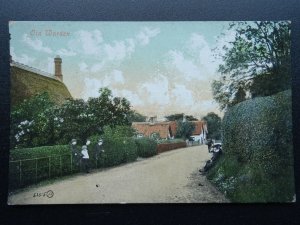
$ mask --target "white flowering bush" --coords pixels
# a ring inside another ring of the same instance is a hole
[[[47,93],[38,94],[26,100],[12,109],[11,118],[11,148],[16,148],[33,147],[46,145],[67,144],[71,139],[75,138],[82,142],[92,135],[103,134],[103,127],[108,126],[115,127],[121,125],[130,125],[127,115],[131,114],[130,104],[125,98],[113,97],[110,89],[104,88],[99,91],[99,97],[91,98],[87,101],[80,99],[69,99],[61,105],[54,105]]]

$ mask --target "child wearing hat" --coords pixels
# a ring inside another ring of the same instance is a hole
[[[102,152],[103,153],[104,152],[103,147],[103,140],[101,139],[99,139],[97,145],[95,147],[95,157],[97,161],[98,159]]]
[[[81,153],[82,155],[82,164],[83,168],[86,173],[89,173],[89,157],[88,150],[86,145],[84,145],[83,144]]]
[[[76,166],[79,166],[81,157],[80,149],[78,149],[77,145],[77,141],[76,139],[72,139],[70,144],[71,151],[73,162]]]

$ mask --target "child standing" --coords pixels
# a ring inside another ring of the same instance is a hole
[[[82,164],[83,168],[86,173],[89,173],[89,156],[88,152],[87,147],[88,146],[84,145],[83,144],[81,154],[83,155],[82,158]]]

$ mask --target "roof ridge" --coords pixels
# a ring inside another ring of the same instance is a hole
[[[54,79],[55,80],[57,80],[54,75],[54,74],[49,73],[36,68],[32,67],[29,66],[13,60],[11,62],[11,66],[14,66],[19,68],[22,69],[26,70],[30,72],[36,73],[43,76]]]

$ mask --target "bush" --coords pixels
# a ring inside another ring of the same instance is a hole
[[[272,96],[255,98],[238,104],[225,113],[222,129],[223,129],[223,150],[225,154],[224,159],[219,162],[210,172],[208,177],[235,202],[274,202],[291,201],[295,192],[294,187],[293,158],[292,126],[291,95],[291,91],[285,91]]]
[[[133,138],[132,139],[133,133],[131,127],[125,126],[116,126],[115,128],[107,127],[104,128],[104,134],[102,135],[103,141],[103,148],[105,152],[101,154],[100,158],[99,158],[97,163],[97,167],[106,167],[118,165],[122,163],[131,162],[137,159],[137,147]],[[96,164],[95,155],[95,147],[91,149],[91,163]],[[101,136],[94,136],[91,140],[91,146],[95,146],[97,139]]]
[[[68,145],[58,145],[54,146],[46,146],[30,148],[16,149],[11,150],[10,153],[10,160],[20,160],[36,158],[47,157],[51,155],[60,155],[69,154],[71,153],[70,148]]]
[[[137,146],[137,153],[139,157],[150,157],[157,154],[157,145],[155,141],[149,138],[139,138],[134,140]]]

